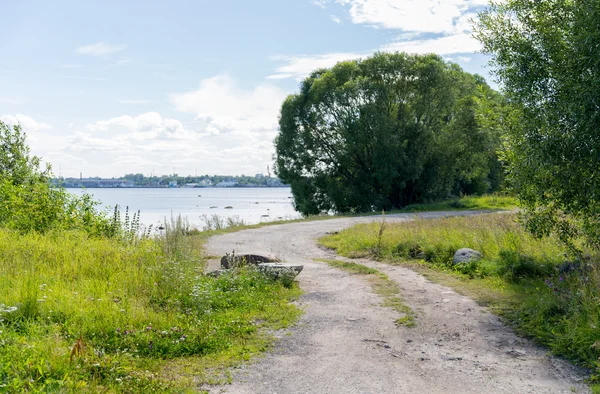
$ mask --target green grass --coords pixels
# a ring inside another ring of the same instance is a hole
[[[503,213],[470,217],[457,217],[438,219],[417,220],[400,223],[386,223],[383,218],[381,221],[357,226],[323,238],[320,243],[347,257],[378,256],[389,259],[410,258],[420,257],[429,262],[440,264],[450,263],[457,249],[466,247],[481,251],[485,260],[475,267],[463,266],[461,268],[475,275],[495,274],[499,270],[512,275],[516,278],[530,274],[545,273],[551,272],[554,266],[565,260],[565,249],[553,238],[537,239],[527,233],[515,220],[515,215]]]
[[[579,262],[568,256],[567,250],[553,237],[537,239],[525,232],[517,222],[514,214],[492,214],[473,217],[462,217],[426,220],[422,219],[403,223],[375,223],[358,225],[339,233],[326,236],[320,242],[347,257],[372,257],[394,264],[408,265],[434,280],[444,283],[473,298],[505,318],[517,331],[549,347],[555,354],[564,356],[592,370],[594,379],[600,378],[600,304],[599,300],[600,270],[595,256]],[[467,246],[483,253],[481,262],[452,266],[451,261],[455,251]]]
[[[517,208],[517,201],[514,197],[506,195],[500,195],[490,194],[492,195],[474,196],[467,196],[460,198],[452,199],[440,202],[427,203],[421,204],[413,204],[406,207],[398,212],[412,212],[435,211],[471,210],[511,210]]]
[[[274,339],[266,331],[286,327],[295,321],[301,312],[289,302],[301,293],[296,284],[288,287],[253,270],[242,270],[215,278],[203,275],[204,259],[201,253],[201,238],[187,236],[172,229],[163,237],[126,242],[89,236],[82,232],[58,232],[42,235],[34,233],[23,234],[0,228],[0,392],[180,392],[192,389],[202,382],[227,381],[226,367],[235,365],[268,348]]]
[[[324,262],[331,266],[353,274],[366,276],[372,288],[374,293],[380,295],[384,301],[382,305],[393,309],[402,315],[396,321],[396,325],[403,325],[409,327],[415,326],[415,317],[411,308],[404,303],[400,297],[401,292],[399,286],[385,274],[373,268],[360,264],[352,262],[347,262],[339,260],[325,259],[315,259],[315,261]]]

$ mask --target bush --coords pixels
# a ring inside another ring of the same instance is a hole
[[[498,271],[499,274],[505,276],[508,280],[515,281],[526,278],[537,278],[547,276],[552,274],[552,267],[551,266],[540,261],[536,262],[533,257],[523,254],[513,250],[502,250],[499,252]]]
[[[18,125],[11,127],[0,121],[0,178],[0,227],[12,229],[25,233],[32,231],[41,232],[46,232],[53,229],[81,229],[92,235],[112,236],[116,233],[120,224],[111,223],[106,216],[96,210],[97,203],[88,194],[78,197],[71,195],[64,189],[51,183],[51,168],[48,164],[44,170],[40,168],[41,158],[29,155],[29,149],[25,143],[26,136]]]

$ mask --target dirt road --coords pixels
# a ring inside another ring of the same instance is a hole
[[[372,293],[370,286],[365,280],[313,260],[317,258],[335,258],[334,254],[316,246],[315,240],[327,232],[340,230],[356,223],[379,220],[373,217],[294,223],[271,226],[213,237],[206,246],[210,255],[222,255],[235,249],[237,253],[248,252],[275,255],[289,263],[304,264],[304,270],[297,279],[305,293],[297,303],[306,311],[298,324],[287,332],[278,334],[281,338],[274,350],[258,360],[235,371],[232,385],[206,388],[212,393],[282,394],[303,393],[319,394],[324,393],[427,393],[585,393],[589,391],[583,380],[583,374],[565,362],[555,358],[529,341],[518,337],[496,317],[474,302],[446,287],[433,283],[411,270],[366,260],[359,262],[381,270],[401,286],[403,299],[416,313],[416,328],[396,327],[394,322],[398,315],[393,310],[380,306],[381,299]],[[410,220],[414,215],[386,215],[386,221]],[[420,215],[427,217],[440,217],[448,214],[441,212]],[[472,215],[478,212],[468,212],[461,215]]]

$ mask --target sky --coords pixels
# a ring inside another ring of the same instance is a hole
[[[284,97],[297,91],[300,81],[316,68],[333,66],[338,61],[367,57],[377,51],[403,51],[415,53],[437,53],[469,72],[483,75],[491,83],[487,57],[478,53],[480,45],[471,35],[471,21],[486,5],[488,0],[253,0],[139,1],[129,0],[79,1],[18,1],[0,0],[0,52],[4,54],[0,67],[0,120],[10,124],[19,123],[27,134],[31,152],[52,165],[54,174],[66,177],[93,176],[118,177],[128,173],[198,175],[205,174],[252,175],[265,172],[272,164],[279,109]]]

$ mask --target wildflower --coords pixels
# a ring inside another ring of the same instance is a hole
[[[559,281],[563,281],[564,279],[561,275],[559,278]]]

